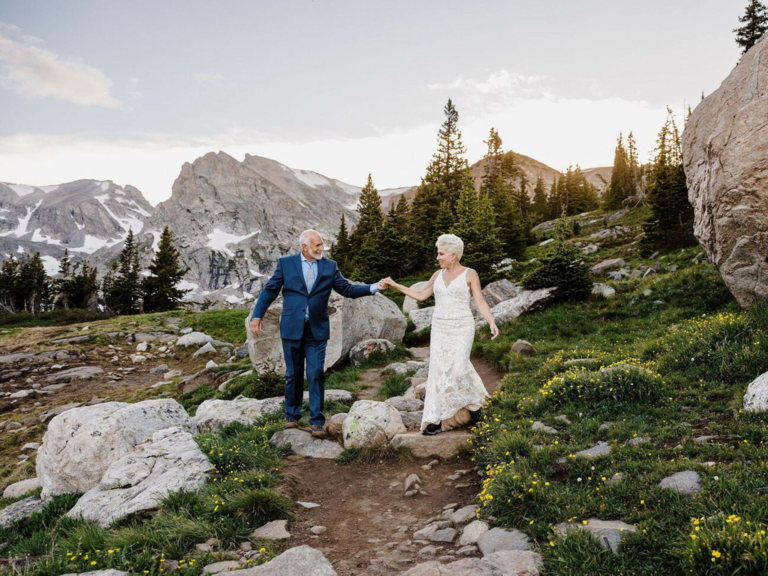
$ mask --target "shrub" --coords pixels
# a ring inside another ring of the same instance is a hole
[[[542,258],[540,266],[523,279],[523,286],[528,289],[536,289],[550,287],[557,287],[557,299],[576,299],[585,297],[591,293],[592,287],[592,280],[590,270],[580,257],[577,249],[573,247],[568,247],[560,242],[552,253]]]
[[[687,573],[702,575],[727,575],[734,574],[755,576],[768,574],[768,525],[759,522],[747,521],[734,514],[727,517],[723,515],[712,517],[708,520],[704,517],[692,519],[689,535],[681,542],[679,555],[682,561],[682,568]]]
[[[220,396],[222,399],[232,399],[240,395],[251,398],[262,399],[283,396],[285,392],[285,382],[284,377],[276,372],[273,367],[263,364],[261,373],[254,372],[249,375],[239,377],[230,382]]]
[[[252,526],[260,526],[273,520],[291,518],[291,502],[272,489],[257,488],[240,490],[225,496],[224,512],[236,516]]]
[[[384,380],[381,385],[378,396],[383,400],[397,396],[402,396],[411,387],[409,375],[403,374],[393,374]]]
[[[556,407],[571,403],[578,405],[587,405],[591,408],[607,408],[630,407],[640,404],[648,405],[662,397],[665,385],[660,375],[647,368],[625,363],[619,363],[594,371],[582,368],[573,369],[553,377],[539,390],[541,397],[541,404]]]

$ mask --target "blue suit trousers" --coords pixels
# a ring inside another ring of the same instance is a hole
[[[326,421],[323,413],[324,403],[324,387],[325,377],[324,366],[327,344],[327,340],[317,340],[313,337],[309,321],[305,321],[303,334],[300,340],[283,339],[282,343],[286,367],[285,408],[287,421],[298,421],[301,417],[301,409],[303,400],[305,361],[307,378],[309,390],[310,424],[322,426]]]

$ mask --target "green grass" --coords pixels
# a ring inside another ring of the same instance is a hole
[[[406,374],[394,374],[387,377],[382,383],[378,393],[378,397],[381,401],[397,396],[402,396],[411,387],[410,382],[411,376]]]
[[[0,326],[5,327],[33,327],[67,325],[77,323],[103,321],[114,317],[113,314],[77,309],[58,309],[51,311],[42,313],[36,316],[26,312],[22,312],[11,314],[4,314],[0,315]]]
[[[238,346],[243,344],[246,338],[244,322],[250,311],[239,309],[215,309],[202,312],[184,314],[182,325],[207,334],[218,340],[232,343]]]
[[[598,242],[601,251],[584,259],[591,265],[606,258],[623,257],[629,269],[661,261],[663,270],[644,279],[608,283],[618,291],[614,298],[593,297],[581,302],[560,303],[500,327],[502,336],[492,342],[484,332],[476,340],[474,350],[507,371],[499,393],[490,401],[484,420],[475,430],[472,441],[473,460],[485,470],[480,514],[498,525],[526,531],[544,558],[543,574],[750,574],[766,574],[768,499],[768,451],[766,436],[768,415],[742,412],[742,398],[749,382],[768,369],[768,306],[758,305],[748,312],[740,311],[716,270],[709,264],[692,264],[701,247],[662,252],[647,260],[632,250],[632,233],[622,240]],[[634,525],[638,532],[625,537],[617,555],[606,551],[586,533],[569,531],[567,538],[554,535],[553,526],[564,521],[579,523],[589,518],[620,519]],[[702,491],[692,499],[657,487],[662,478],[682,470],[696,470],[702,477]],[[600,442],[608,442],[612,453],[594,459],[574,458],[573,453]],[[517,357],[509,348],[518,338],[530,341],[540,353],[534,357]],[[636,226],[642,222],[640,211],[633,211],[615,225]],[[535,431],[530,427],[537,419],[558,430],[556,435]],[[605,226],[602,222],[572,241],[590,242],[586,235]],[[527,257],[540,257],[548,247],[530,247]],[[526,264],[520,264],[511,276],[523,277]],[[694,439],[704,435],[715,437],[704,444]],[[628,443],[638,437],[650,438],[650,442]],[[623,366],[608,373],[600,369],[613,365]],[[665,270],[672,263],[680,268],[675,273]],[[569,425],[556,418],[562,414],[572,421]],[[592,359],[590,363],[571,363],[576,359]],[[620,471],[622,481],[610,481]]]

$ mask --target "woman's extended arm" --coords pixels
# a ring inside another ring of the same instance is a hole
[[[420,290],[416,290],[399,284],[390,278],[385,280],[389,286],[418,301],[423,301],[430,297],[433,293],[433,285],[439,271],[437,271],[431,278],[426,286]]]
[[[495,320],[492,315],[490,309],[485,300],[481,290],[480,280],[478,275],[474,270],[470,269],[467,274],[472,294],[477,308],[489,325],[493,340],[499,335],[499,331],[496,325]]]

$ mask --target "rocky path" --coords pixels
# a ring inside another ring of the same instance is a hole
[[[334,460],[289,456],[284,471],[286,477],[285,488],[292,500],[309,505],[297,504],[296,511],[297,517],[290,525],[290,547],[306,544],[321,551],[331,561],[340,576],[350,576],[364,573],[399,574],[419,563],[430,560],[453,561],[466,556],[478,556],[477,546],[461,546],[458,530],[475,519],[474,505],[481,481],[470,458],[466,455],[452,459],[420,458],[340,465]],[[490,363],[476,358],[473,362],[491,394],[497,387],[502,376]],[[368,387],[358,396],[362,399],[374,398],[383,379],[380,368],[365,371],[361,379]],[[420,485],[420,492],[406,497],[406,485],[412,482]],[[425,529],[432,521],[443,522],[440,533],[428,534],[434,527]],[[430,441],[439,442],[449,434],[435,436]],[[428,350],[414,351],[423,356]]]

